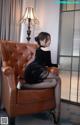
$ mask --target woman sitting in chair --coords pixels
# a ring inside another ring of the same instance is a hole
[[[54,75],[58,75],[58,68],[56,68],[57,66],[57,64],[52,64],[51,61],[51,55],[49,47],[51,42],[51,38],[50,34],[45,32],[41,32],[36,38],[35,36],[35,41],[36,41],[39,47],[36,51],[35,58],[35,60],[34,61],[30,63],[29,61],[29,63],[26,69],[25,68],[24,77],[25,81],[26,81],[30,84],[42,82],[43,80],[47,78],[48,74],[48,69],[50,72],[50,69],[53,74],[54,72]],[[55,67],[53,68],[47,68],[49,67]]]
[[[58,77],[59,72],[56,64],[52,64],[51,61],[51,54],[49,48],[51,42],[51,38],[50,34],[45,32],[41,32],[36,38],[35,36],[35,40],[38,44],[39,48],[36,50],[35,59],[36,60],[32,61],[33,59],[29,62],[25,69],[24,74],[24,80],[25,80],[24,84],[21,84],[21,87],[18,89],[23,88],[23,89],[28,88],[50,88],[55,87],[55,94],[56,108],[55,113],[57,118],[58,118],[60,111],[60,105],[61,89],[61,80],[59,76]],[[17,89],[19,85],[18,83],[17,87]]]
[[[52,64],[51,61],[51,55],[49,47],[51,42],[51,38],[50,34],[45,32],[41,32],[36,38],[35,36],[35,40],[38,44],[39,48],[36,50],[35,59],[32,63],[28,64],[27,68],[25,69],[24,76],[25,81],[26,81],[30,84],[27,84],[27,87],[32,88],[46,88],[55,87],[55,91],[56,107],[56,115],[57,117],[60,112],[60,104],[61,88],[61,80],[58,75],[59,73],[59,71],[57,67],[57,64]],[[47,72],[49,71],[50,73]]]

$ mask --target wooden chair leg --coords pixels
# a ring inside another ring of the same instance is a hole
[[[60,116],[56,117],[55,111],[53,110],[51,110],[50,113],[53,117],[55,125],[56,124],[57,125],[58,124],[60,120]]]
[[[9,125],[15,125],[15,118],[13,117],[8,117],[9,119]]]
[[[52,113],[54,119],[54,123],[56,124],[60,121],[56,118],[55,113]]]

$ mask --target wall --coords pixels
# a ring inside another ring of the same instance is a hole
[[[26,6],[31,6],[35,7],[36,13],[38,17],[40,22],[40,26],[37,28],[36,29],[33,33],[32,36],[33,36],[32,39],[33,42],[33,37],[39,33],[41,31],[45,31],[50,33],[51,35],[51,41],[52,39],[51,44],[51,52],[52,62],[55,63],[57,62],[58,44],[58,39],[59,23],[59,4],[54,3],[57,1],[55,0],[24,0],[23,8],[25,9]],[[22,24],[23,26],[22,25],[21,38],[21,42],[24,41],[24,42],[28,41],[26,39],[26,35],[27,25],[25,28],[24,24]]]

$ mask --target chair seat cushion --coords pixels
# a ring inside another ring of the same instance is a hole
[[[56,84],[56,80],[54,79],[47,79],[43,81],[43,82],[35,84],[31,84],[33,85],[27,83],[21,84],[21,89],[32,89],[30,88],[34,89],[45,88],[51,88],[55,86]]]
[[[18,83],[17,86],[18,89],[31,89],[31,88],[34,89],[47,88],[51,88],[55,86],[56,86],[56,78],[55,80],[56,76],[51,73],[49,73],[48,77],[46,78],[48,79],[46,79],[42,82],[35,84],[30,84],[23,81],[25,80],[21,80],[21,82],[17,82],[19,83],[19,88],[18,87]]]

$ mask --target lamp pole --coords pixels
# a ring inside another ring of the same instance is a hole
[[[30,26],[31,22],[31,18],[28,18],[28,28],[27,32],[28,38],[27,36],[28,43],[30,41],[31,37],[30,38],[31,33]]]

